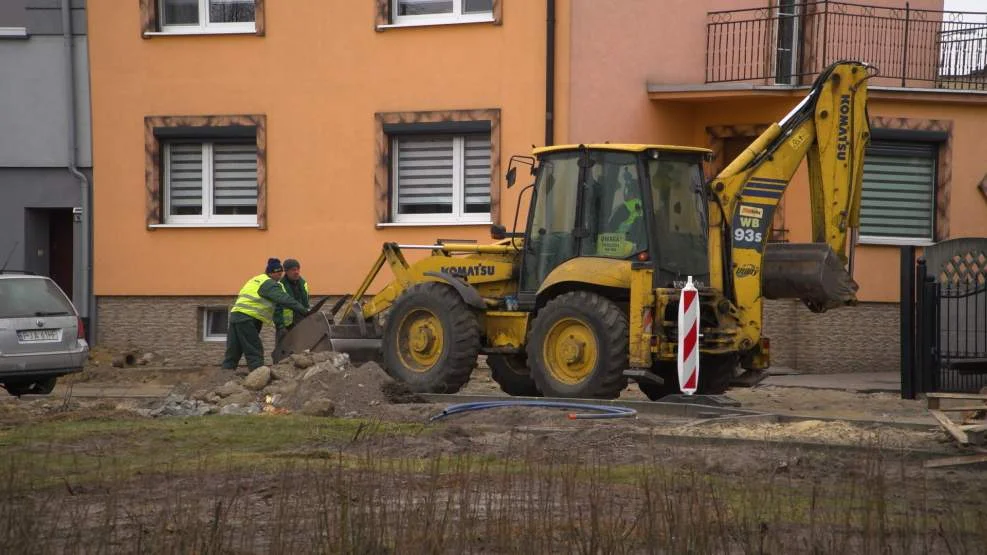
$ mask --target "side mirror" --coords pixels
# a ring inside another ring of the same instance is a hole
[[[511,167],[508,171],[506,175],[507,187],[508,189],[512,187],[515,183],[516,179],[516,167]]]

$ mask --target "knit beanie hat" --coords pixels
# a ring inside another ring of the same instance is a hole
[[[300,268],[300,263],[295,259],[288,258],[284,262],[284,269],[287,270],[294,268]]]
[[[282,264],[278,258],[269,258],[267,264],[265,273],[269,274],[274,272],[283,271]]]

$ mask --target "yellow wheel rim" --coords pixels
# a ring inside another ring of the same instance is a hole
[[[592,329],[584,322],[576,318],[564,318],[555,323],[548,332],[543,348],[543,355],[549,372],[553,379],[563,384],[574,385],[583,381],[591,374],[597,362],[598,356],[598,349],[596,337]]]
[[[419,373],[425,373],[432,369],[439,359],[443,350],[444,342],[443,328],[440,320],[436,314],[429,310],[422,308],[418,308],[411,311],[402,319],[398,328],[398,353],[405,367]]]

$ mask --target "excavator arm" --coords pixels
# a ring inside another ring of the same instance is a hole
[[[800,298],[815,312],[855,303],[857,286],[852,279],[853,240],[858,228],[864,152],[870,136],[867,112],[867,79],[873,76],[868,65],[857,62],[836,62],[820,75],[802,102],[780,121],[773,124],[710,182],[714,199],[710,211],[719,216],[710,220],[716,227],[710,238],[713,285],[731,293],[746,335],[743,342],[748,348],[759,341],[763,298]],[[812,228],[812,244],[767,244],[773,214],[803,159],[808,163]],[[852,237],[848,257],[847,236]]]

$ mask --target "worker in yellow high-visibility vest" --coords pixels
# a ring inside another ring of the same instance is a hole
[[[235,369],[238,365],[241,357],[245,357],[248,368],[252,370],[264,365],[263,344],[259,335],[264,323],[272,325],[275,313],[284,307],[304,313],[308,310],[299,303],[286,292],[280,281],[284,275],[284,269],[279,259],[270,257],[264,273],[251,278],[242,287],[230,313],[225,356],[222,365],[223,369]]]

